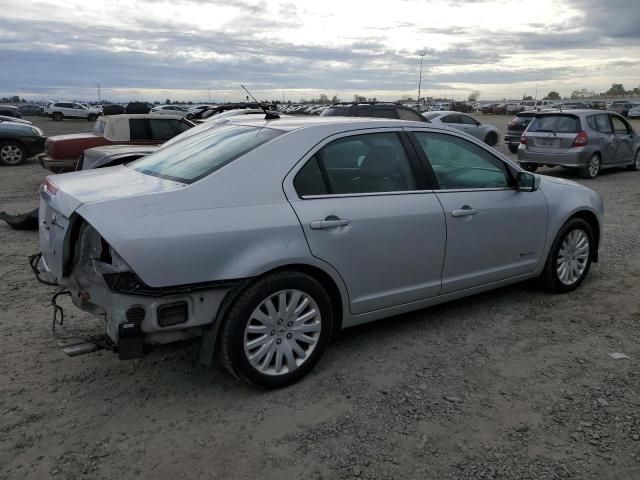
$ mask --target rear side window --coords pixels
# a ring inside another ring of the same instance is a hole
[[[94,125],[92,132],[97,135],[103,135],[105,130],[106,125],[105,121],[98,120]]]
[[[430,121],[434,119],[439,116],[440,116],[440,113],[436,112],[432,112],[424,115],[425,118]]]
[[[414,111],[409,109],[399,108],[398,111],[399,118],[403,120],[424,122],[424,117],[423,117],[418,113]]]
[[[218,169],[284,133],[277,129],[234,125],[227,125],[207,130],[165,147],[150,155],[127,165],[135,170],[142,173],[184,183],[192,183],[212,173]]]
[[[178,120],[149,119],[149,123],[151,134],[151,139],[164,141],[172,138],[188,129],[188,125]]]
[[[130,136],[130,140],[132,141],[149,140],[149,137],[147,119],[129,119]]]
[[[399,117],[397,109],[393,107],[387,107],[381,108],[373,107],[371,110],[370,117],[381,118],[399,119]]]
[[[577,117],[566,115],[545,115],[547,116],[536,117],[529,126],[528,132],[535,132],[539,131],[543,132],[566,133],[577,133],[580,129],[580,123]]]
[[[442,118],[442,122],[450,124],[459,124],[463,123],[460,115],[456,114],[452,114],[446,116]]]
[[[293,183],[300,197],[305,195],[375,193],[415,190],[416,184],[410,164],[398,136],[394,133],[373,133],[347,137],[336,140],[321,148],[305,165],[296,176]],[[325,185],[318,185],[321,181]]]

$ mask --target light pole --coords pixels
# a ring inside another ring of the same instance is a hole
[[[536,85],[535,96],[534,100],[537,100],[537,96],[538,90],[539,79],[536,80]]]
[[[417,99],[418,109],[420,104],[421,88],[422,72],[423,64],[423,59],[425,55],[426,54],[423,50],[420,54],[421,58],[420,67],[419,79],[418,92],[418,97]]]

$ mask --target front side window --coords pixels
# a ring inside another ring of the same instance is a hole
[[[296,175],[294,185],[299,195],[342,194],[375,193],[416,190],[416,184],[410,164],[403,147],[396,133],[372,133],[341,138],[326,145],[315,154]]]
[[[468,125],[477,126],[478,124],[475,119],[467,115],[461,115],[462,123]]]
[[[510,188],[510,178],[504,163],[481,148],[466,140],[453,136],[435,133],[415,132],[418,143],[425,153],[438,181],[440,190],[496,188]]]
[[[627,126],[625,122],[618,117],[613,115],[612,114],[611,119],[613,126],[614,132],[617,134],[628,134],[629,132],[628,126]]]
[[[234,125],[226,125],[210,129],[163,148],[152,154],[128,165],[135,170],[142,173],[184,183],[192,183],[204,177],[284,133],[277,129]]]
[[[382,118],[399,119],[399,117],[397,109],[393,107],[382,107],[384,108],[373,107],[369,116],[376,118]]]

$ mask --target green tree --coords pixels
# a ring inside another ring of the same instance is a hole
[[[559,93],[555,91],[550,91],[544,98],[544,99],[551,100],[561,100],[561,97]]]
[[[354,97],[354,102],[366,102],[367,100],[368,99],[364,96],[360,96],[362,95],[355,94]]]
[[[339,103],[340,101],[340,99],[336,96],[338,95],[334,95],[331,100],[331,103]]]
[[[470,93],[468,97],[468,101],[475,102],[479,99],[480,95],[480,91],[476,90]]]
[[[623,85],[623,84],[612,83],[611,87],[606,93],[607,95],[614,96],[622,96],[626,94],[626,91]]]

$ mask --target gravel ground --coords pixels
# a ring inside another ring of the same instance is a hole
[[[527,283],[344,331],[328,350],[317,368],[298,385],[275,392],[259,392],[235,381],[218,366],[208,370],[194,363],[195,344],[178,344],[157,349],[143,359],[123,362],[107,351],[69,359],[57,347],[50,334],[51,310],[48,304],[53,290],[36,282],[28,268],[26,256],[38,250],[37,234],[0,227],[0,353],[0,478],[109,479],[117,478],[170,479],[312,478],[335,479],[640,479],[640,345],[640,301],[634,294],[640,269],[640,198],[637,188],[640,172],[608,171],[587,185],[603,193],[606,204],[605,242],[600,260],[580,290],[564,296],[549,295]],[[22,167],[0,167],[0,209],[19,213],[36,205],[37,187],[46,174],[33,159]],[[99,323],[68,304],[65,330],[90,333],[99,329]],[[56,122],[35,120],[49,134],[90,130],[92,124],[82,121]],[[504,131],[507,118],[478,116]],[[571,172],[544,169],[540,172],[576,178]],[[609,352],[623,352],[631,359],[613,360]]]

